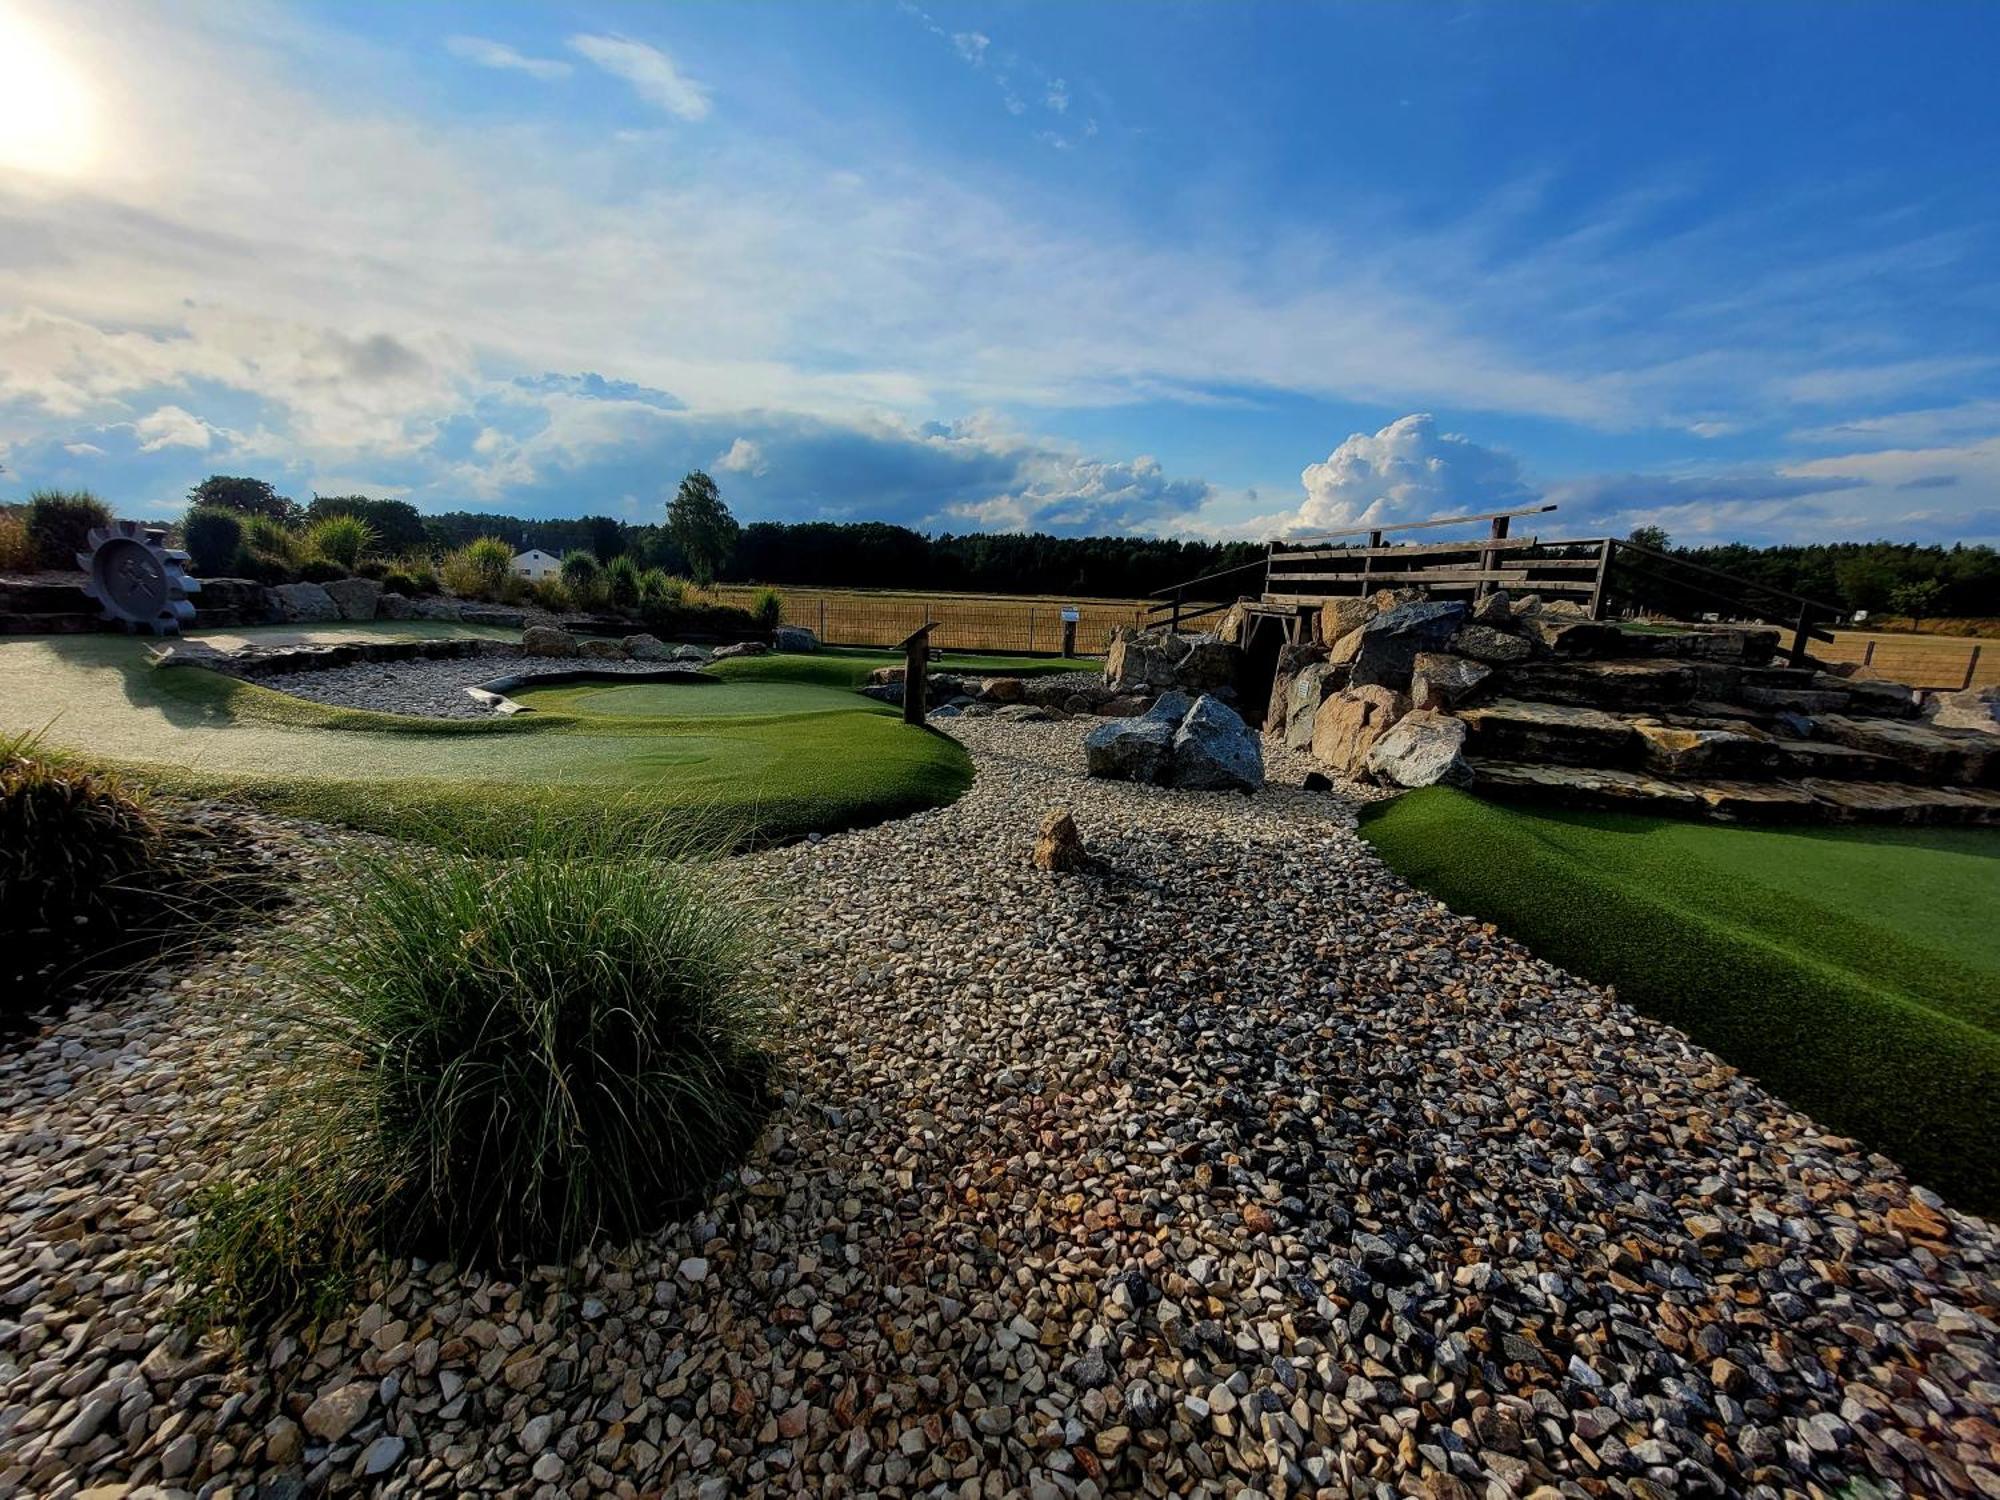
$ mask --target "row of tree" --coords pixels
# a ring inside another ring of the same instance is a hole
[[[1059,537],[1042,534],[988,533],[931,535],[887,523],[759,522],[739,526],[710,476],[697,470],[684,478],[660,522],[637,524],[601,515],[546,520],[464,510],[424,516],[405,500],[320,495],[301,507],[259,479],[214,475],[190,492],[190,501],[307,524],[333,514],[356,514],[373,528],[385,553],[450,551],[487,535],[557,554],[586,550],[605,563],[628,554],[637,566],[707,580],[815,586],[1137,598],[1198,576],[1253,564],[1265,554],[1261,543],[1188,541],[1149,537]],[[1930,616],[2000,617],[2000,555],[1991,547],[1922,545],[1890,542],[1676,547],[1659,528],[1641,528],[1632,540],[1767,586],[1852,611]],[[1714,607],[1712,601],[1669,582],[1666,572],[1620,569],[1644,604],[1682,614]],[[1221,582],[1222,594],[1255,590],[1255,571]]]

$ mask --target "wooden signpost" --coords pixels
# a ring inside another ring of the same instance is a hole
[[[903,704],[903,721],[922,727],[926,723],[927,673],[929,653],[928,637],[936,622],[932,622],[923,625],[899,643],[906,653]]]

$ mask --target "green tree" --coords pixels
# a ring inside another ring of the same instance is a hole
[[[729,560],[741,529],[725,504],[713,479],[700,469],[685,476],[668,508],[667,523],[670,535],[686,557],[695,579],[704,586],[712,583],[719,569]]]
[[[1642,525],[1633,529],[1627,539],[1630,543],[1659,552],[1668,552],[1671,548],[1671,537],[1665,529],[1657,525]]]
[[[298,518],[299,509],[291,499],[280,494],[268,482],[252,477],[212,475],[188,491],[190,506],[212,506],[248,515],[261,515],[289,526]]]
[[[1894,614],[1907,616],[1915,622],[1935,613],[1944,592],[1943,585],[1933,577],[1901,584],[1889,592],[1887,603],[1888,610]]]

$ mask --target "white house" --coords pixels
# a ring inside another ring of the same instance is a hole
[[[516,574],[534,582],[558,576],[561,569],[561,559],[537,547],[518,553],[512,560],[512,568]]]

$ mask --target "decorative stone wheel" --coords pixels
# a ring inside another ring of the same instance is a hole
[[[200,582],[186,574],[183,565],[189,560],[186,552],[165,547],[165,531],[122,520],[109,527],[93,528],[89,534],[90,551],[76,554],[78,565],[90,574],[83,591],[102,606],[104,619],[122,624],[129,633],[145,626],[162,635],[176,634],[195,617],[195,608],[188,596],[200,591]]]

